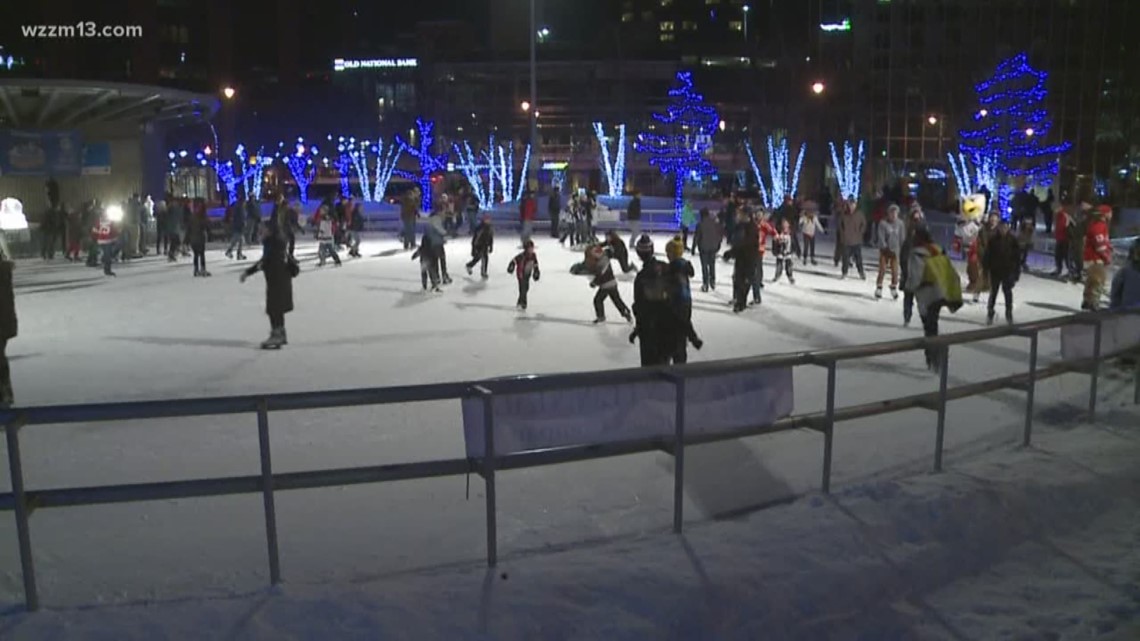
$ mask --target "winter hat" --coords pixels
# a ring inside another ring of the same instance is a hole
[[[1102,204],[1096,208],[1096,212],[1103,216],[1111,216],[1113,211],[1111,206]]]
[[[677,237],[675,237],[666,243],[665,250],[666,255],[670,260],[674,260],[683,256],[684,252],[684,246],[681,239]]]
[[[533,249],[535,245],[533,241],[531,240],[527,240],[524,244],[524,249]]]
[[[636,251],[639,256],[648,255],[652,255],[654,252],[654,247],[652,239],[647,235],[643,234],[638,240],[635,246]]]
[[[891,204],[888,208],[888,213],[893,213],[897,215],[900,214],[900,207],[896,204]],[[912,205],[910,209],[910,213],[914,213],[916,208]]]

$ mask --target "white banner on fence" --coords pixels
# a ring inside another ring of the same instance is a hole
[[[1110,353],[1123,349],[1140,346],[1140,315],[1125,315],[1105,320],[1102,325],[1101,353]],[[1061,347],[1062,357],[1066,360],[1093,358],[1094,353],[1095,327],[1090,325],[1072,325],[1061,328]]]
[[[638,382],[562,390],[494,396],[492,402],[496,454],[501,456],[519,452],[556,447],[618,442],[656,436],[673,436],[675,429],[675,385],[663,380],[658,382]],[[685,434],[717,433],[745,427],[764,426],[791,415],[794,407],[792,368],[775,368],[693,378],[686,381]],[[467,457],[483,457],[485,440],[482,398],[463,399],[462,406]]]

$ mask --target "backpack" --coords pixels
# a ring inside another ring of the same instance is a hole
[[[922,283],[937,287],[943,297],[943,301],[952,313],[957,311],[963,306],[963,301],[960,276],[945,253],[940,253],[928,258],[924,263],[924,269]]]

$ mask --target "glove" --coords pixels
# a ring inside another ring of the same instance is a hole
[[[240,274],[239,278],[239,282],[243,283],[247,280],[248,276],[248,274],[244,272]]]
[[[534,277],[534,281],[538,283],[539,279],[540,276],[538,272],[535,272]]]
[[[590,288],[596,288],[597,286],[597,284],[593,282],[592,282],[589,284]]]
[[[698,338],[694,338],[692,342],[694,348],[699,351],[703,346],[704,342],[700,339]]]
[[[634,344],[636,341],[638,334],[637,330],[636,329],[631,332],[629,336],[629,340],[630,344]]]

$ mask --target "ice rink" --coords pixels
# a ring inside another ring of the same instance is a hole
[[[298,244],[303,271],[294,282],[295,311],[286,317],[290,344],[280,352],[257,349],[268,332],[261,275],[239,284],[238,273],[251,263],[226,260],[217,244],[208,253],[209,279],[193,278],[189,258],[173,265],[153,256],[116,267],[118,278],[67,262],[20,261],[15,272],[20,335],[7,346],[18,406],[213,396],[471,380],[517,374],[636,367],[638,350],[626,340],[630,329],[611,308],[607,325],[594,326],[589,281],[567,271],[581,257],[546,237],[537,240],[542,279],[531,288],[529,312],[515,311],[516,280],[505,272],[519,239],[502,234],[497,240],[488,281],[465,275],[470,243],[463,237],[448,244],[452,283],[440,296],[421,292],[418,266],[391,236],[375,235],[363,244],[364,257],[317,269],[312,241]],[[268,583],[260,496],[249,496],[49,510],[35,513],[31,525],[42,599],[46,607],[232,594],[259,589]],[[283,575],[295,583],[390,576],[400,572],[479,561],[484,552],[482,481],[473,477],[468,499],[463,477],[277,494]],[[665,454],[647,454],[504,473],[498,484],[500,554],[509,556],[664,530],[671,524],[672,462]],[[22,432],[24,468],[29,489],[258,473],[256,418],[244,417],[31,427]],[[824,239],[819,266],[798,270],[796,284],[767,284],[763,305],[738,315],[728,307],[731,264],[718,263],[719,290],[705,295],[694,282],[694,323],[706,346],[689,357],[696,361],[868,343],[922,335],[919,321],[904,329],[900,302],[873,299],[874,280],[839,280]],[[274,467],[280,472],[463,456],[459,402],[384,407],[270,414]],[[813,491],[819,485],[821,436],[799,431],[696,447],[687,456],[686,517],[694,521],[734,514]],[[835,442],[834,484],[865,481],[931,465],[935,416],[915,411],[838,425]],[[1020,434],[1025,395],[1005,391],[952,404],[947,421],[947,446],[958,456],[1010,442]],[[932,390],[938,383],[916,353],[841,364],[837,400],[840,406]],[[951,386],[1026,369],[1027,340],[1011,338],[955,348],[950,358]],[[1081,288],[1027,274],[1016,288],[1016,319],[1024,322],[1078,311]],[[0,528],[0,602],[14,605],[22,600],[14,524],[6,517]],[[1037,390],[1041,421],[1049,422],[1049,408],[1087,395],[1087,377],[1071,375],[1043,382]],[[795,372],[797,413],[823,408],[824,372],[802,367]],[[944,334],[984,327],[984,305],[969,305],[943,320]],[[1059,333],[1041,336],[1042,362],[1059,358]],[[632,303],[632,274],[621,278],[621,295]]]

